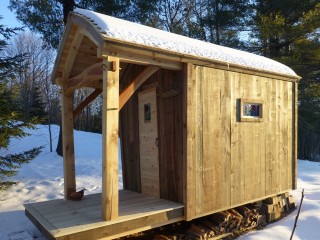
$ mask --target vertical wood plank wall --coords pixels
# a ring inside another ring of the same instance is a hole
[[[150,84],[156,84],[158,96],[158,123],[160,184],[160,197],[165,199],[183,203],[184,186],[183,155],[183,137],[182,133],[183,129],[182,98],[183,93],[182,84],[182,72],[173,71],[161,69],[151,77],[146,82],[141,89]],[[138,103],[138,90],[120,111],[120,135],[122,147],[122,160],[124,177],[124,188],[129,190],[141,192],[140,175],[139,136]],[[120,89],[124,89],[131,81],[137,75],[141,72],[142,66],[132,65],[127,73],[121,76]],[[163,93],[173,90],[179,93],[175,96],[163,97]]]
[[[178,72],[166,70],[163,70],[156,76],[159,82],[158,93],[158,100],[159,146],[159,156],[160,178],[160,197],[169,200],[181,203],[183,203],[184,185],[183,156],[183,126],[182,93],[183,89],[182,72]],[[176,95],[167,97],[165,96],[168,91],[175,91]]]
[[[138,95],[139,94],[135,93],[122,108],[119,115],[120,125],[121,154],[122,158],[122,168],[124,189],[125,189],[137,192],[141,192],[140,175],[140,162],[139,139],[139,132],[138,99]],[[132,65],[128,65],[126,68],[122,68],[124,72],[122,74],[120,78],[120,93],[135,77],[143,70],[143,66]]]
[[[294,188],[295,168],[296,168],[295,151],[295,86],[294,82],[284,81],[204,67],[190,65],[188,67],[187,109],[187,203],[186,218],[190,219],[219,210],[251,201]],[[263,100],[263,122],[240,122],[240,98]]]

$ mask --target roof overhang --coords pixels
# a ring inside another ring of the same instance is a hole
[[[91,50],[91,61],[86,68],[100,61],[106,56],[115,56],[119,58],[121,62],[126,62],[147,65],[153,65],[168,69],[177,70],[183,69],[183,63],[191,63],[197,65],[217,68],[225,70],[250,74],[263,76],[273,78],[289,81],[297,81],[301,78],[296,75],[266,70],[221,60],[174,51],[155,46],[152,46],[109,36],[106,30],[101,28],[98,21],[90,16],[78,13],[70,13],[68,20],[60,45],[52,74],[52,82],[61,85],[69,78],[75,77],[72,73],[80,73],[72,70],[76,64],[77,55],[83,46],[88,43],[88,38],[96,48]],[[87,43],[84,43],[84,39],[87,39]],[[162,31],[165,35],[169,33]],[[140,25],[144,28],[148,27]],[[90,11],[84,10],[91,13]]]

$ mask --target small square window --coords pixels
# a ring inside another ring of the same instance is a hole
[[[149,102],[148,104],[144,104],[144,122],[147,123],[151,122],[151,106]]]
[[[241,99],[241,108],[240,106],[241,111],[240,115],[241,117],[241,121],[246,122],[250,121],[253,122],[259,122],[263,120],[263,102],[259,100],[243,99]]]

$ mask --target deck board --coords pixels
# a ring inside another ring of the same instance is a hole
[[[119,218],[111,221],[103,221],[101,213],[101,194],[85,195],[82,201],[73,201],[61,199],[35,203],[26,204],[25,207],[26,214],[43,233],[50,239],[80,239],[113,239],[113,237],[117,237],[175,222],[183,220],[184,214],[184,206],[181,204],[165,200],[152,196],[124,190],[119,190]]]

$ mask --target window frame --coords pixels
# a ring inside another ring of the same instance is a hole
[[[253,99],[240,99],[240,121],[243,122],[261,122],[263,121],[264,113],[263,114],[264,108],[264,102],[263,100]],[[255,117],[256,116],[245,116],[244,113],[244,108],[245,104],[259,105],[259,116]]]

